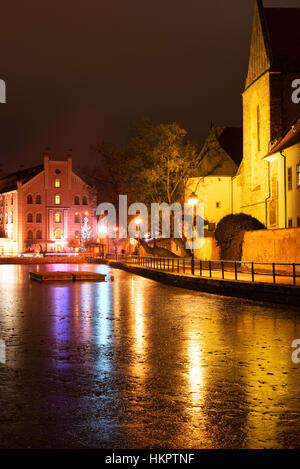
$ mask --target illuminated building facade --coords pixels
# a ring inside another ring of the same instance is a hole
[[[264,8],[262,0],[256,0],[255,5],[248,71],[243,98],[243,149],[241,149],[241,164],[226,179],[220,184],[220,173],[217,178],[201,178],[201,168],[197,180],[191,179],[188,183],[189,189],[197,187],[199,200],[205,204],[205,218],[216,224],[223,216],[233,213],[246,213],[258,219],[269,229],[300,227],[300,105],[292,99],[294,81],[300,78],[300,8]],[[214,158],[212,146],[207,156],[207,160]],[[212,176],[206,170],[202,174]],[[205,187],[208,183],[208,188],[205,195]]]
[[[68,156],[66,160],[53,160],[46,154],[42,165],[31,168],[0,178],[0,254],[15,254],[28,251],[59,252],[72,252],[75,247],[81,244],[81,229],[87,221],[93,232],[95,225],[95,207],[91,199],[91,195],[85,182],[72,171],[72,157]]]

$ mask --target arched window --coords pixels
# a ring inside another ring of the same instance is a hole
[[[74,199],[74,204],[76,205],[80,205],[80,201],[79,196],[75,196]]]
[[[30,229],[30,231],[28,231],[27,235],[27,239],[30,240],[34,239],[33,238],[33,233]]]
[[[88,205],[88,201],[86,196],[83,196],[82,200],[82,204],[84,205]]]
[[[74,218],[74,223],[80,223],[80,214],[79,213],[75,213]]]
[[[41,230],[38,230],[36,233],[36,239],[38,240],[42,239],[42,234]]]
[[[56,229],[55,232],[55,238],[58,239],[62,239],[62,230],[60,229]]]
[[[12,194],[11,196],[11,204],[12,206],[14,202],[14,198]]]
[[[42,215],[39,213],[37,213],[36,216],[36,221],[37,223],[41,223],[42,221]]]
[[[27,204],[32,204],[33,203],[33,199],[31,194],[30,194],[28,195],[27,196]]]
[[[61,212],[60,214],[59,212],[55,214],[55,223],[61,223]]]
[[[33,214],[32,213],[28,213],[27,216],[27,221],[28,223],[32,223],[33,221]]]
[[[37,195],[36,198],[36,204],[41,204],[42,203],[41,196],[42,195]]]
[[[61,182],[60,178],[55,178],[55,186],[56,188],[60,188],[61,186]]]
[[[55,198],[55,203],[56,205],[60,205],[61,203],[61,196],[60,195],[56,195]]]

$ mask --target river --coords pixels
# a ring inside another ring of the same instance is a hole
[[[103,265],[83,265],[0,265],[0,338],[6,342],[6,364],[0,364],[0,448],[166,448],[300,448],[300,365],[293,364],[291,343],[300,337],[300,309],[212,295],[172,287]],[[46,270],[91,270],[107,274],[107,281],[100,283],[39,283],[29,280],[29,271]]]

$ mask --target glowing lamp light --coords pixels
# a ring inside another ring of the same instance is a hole
[[[199,200],[197,195],[194,191],[189,197],[188,200],[188,204],[193,207],[198,204],[198,200]]]
[[[107,233],[107,229],[106,226],[103,225],[99,227],[99,232],[100,234],[105,235]]]
[[[138,218],[138,219],[135,220],[136,224],[136,225],[140,225],[142,222],[142,220]]]
[[[117,232],[119,231],[119,228],[118,227],[114,227],[114,231]]]

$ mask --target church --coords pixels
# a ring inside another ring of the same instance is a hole
[[[201,167],[196,177],[189,179],[187,186],[187,192],[195,191],[204,206],[204,214],[212,228],[226,215],[243,212],[256,218],[270,230],[300,228],[300,105],[293,97],[295,90],[294,85],[300,78],[300,8],[265,8],[262,0],[255,0],[254,13],[248,70],[243,95],[243,129],[221,128],[213,125],[202,150],[206,152],[207,162],[215,161],[219,157],[219,164],[207,164],[205,168]],[[224,131],[227,135],[227,139],[221,138]]]

